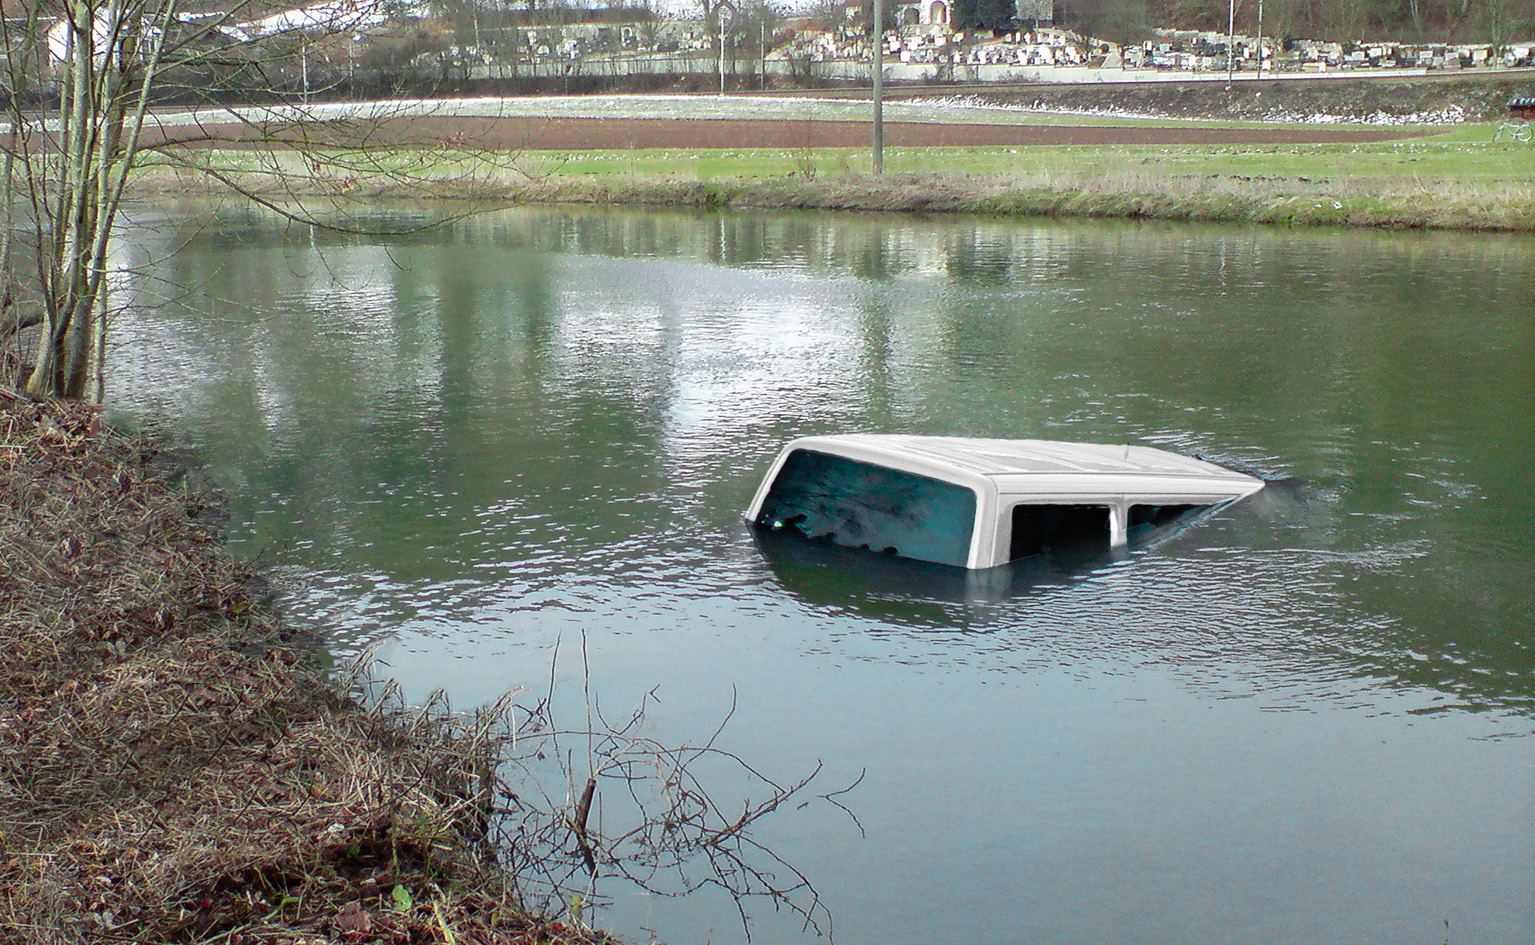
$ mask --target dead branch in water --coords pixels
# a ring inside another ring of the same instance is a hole
[[[362,685],[366,664],[328,681],[313,660],[313,647],[262,607],[263,582],[223,553],[219,498],[187,487],[185,464],[102,425],[99,408],[0,397],[0,902],[0,943],[344,940],[359,943],[419,941],[588,943],[607,940],[580,921],[596,882],[628,881],[668,897],[711,886],[733,897],[749,936],[748,902],[763,899],[803,916],[806,927],[830,933],[830,916],[807,878],[752,835],[762,817],[807,794],[821,767],[794,782],[777,782],[718,744],[729,713],[702,745],[673,747],[641,734],[653,693],[615,726],[590,711],[587,726],[563,730],[553,721],[552,694],[526,707],[515,692],[473,713],[454,712],[440,691],[407,706],[397,684]],[[589,755],[578,779],[560,739],[585,739]],[[725,785],[744,786],[749,797],[729,813],[715,798]],[[550,785],[581,783],[562,799]],[[364,704],[340,694],[366,691]]]
[[[262,609],[260,580],[223,554],[216,497],[186,488],[183,467],[148,444],[103,429],[96,408],[0,398],[0,672],[0,943],[349,941],[595,942],[604,937],[529,911],[512,879],[485,855],[485,810],[495,742],[487,723],[434,706],[418,713],[362,708],[333,691],[310,654],[312,646]]]

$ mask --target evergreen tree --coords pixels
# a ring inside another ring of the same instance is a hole
[[[1017,23],[1017,12],[1015,0],[956,0],[953,9],[953,23],[958,28],[1000,31],[1014,28]]]

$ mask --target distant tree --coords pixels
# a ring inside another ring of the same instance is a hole
[[[29,312],[17,307],[0,330],[7,337],[26,324],[41,327],[42,339],[22,381],[29,394],[83,399],[99,352],[108,246],[128,178],[140,154],[145,115],[165,70],[190,57],[190,40],[170,2],[115,0],[100,5],[84,0],[49,3],[28,2],[25,22],[7,19],[1,27],[5,49],[26,50],[25,56],[8,56],[9,125],[4,158],[5,243],[0,263],[8,285],[15,284],[13,231],[19,229],[34,234],[37,306]],[[56,84],[58,107],[52,123],[41,120],[23,105]],[[13,215],[18,211],[28,218],[18,227]]]
[[[717,29],[715,25],[718,17],[723,14],[727,9],[733,11],[736,7],[736,0],[696,0],[702,18],[709,26],[711,32]]]
[[[1191,30],[1215,30],[1226,27],[1227,5],[1224,1],[1217,3],[1212,0],[1151,0],[1147,15],[1155,26]],[[1071,6],[1080,8],[1086,6],[1079,1]]]
[[[1410,36],[1415,39],[1421,39],[1424,35],[1424,29],[1423,0],[1400,0],[1391,19],[1401,27],[1410,28]]]
[[[364,120],[316,122],[308,108],[312,93],[346,78],[348,62],[335,59],[330,42],[380,20],[377,6],[364,0],[305,8],[236,0],[185,13],[175,0],[23,0],[8,5],[0,26],[7,129],[0,133],[0,259],[1,299],[14,301],[0,309],[0,345],[36,328],[38,343],[25,347],[18,382],[32,396],[90,398],[93,375],[99,388],[107,336],[109,251],[129,182],[150,157],[239,190],[242,184],[213,165],[206,150],[185,145],[210,139],[195,120],[173,127],[149,127],[150,107],[164,103],[266,101],[220,117],[241,125],[241,136],[272,145],[262,159],[270,180],[378,170],[376,130],[392,116],[380,108]]]
[[[728,22],[728,30],[731,37],[731,45],[737,48],[752,51],[751,58],[757,58],[755,53],[764,51],[758,47],[772,48],[771,44],[783,21],[783,14],[776,6],[766,0],[739,0],[735,16]]]
[[[953,23],[957,28],[969,30],[974,29],[1000,31],[1017,27],[1017,13],[1016,0],[956,0],[953,9]]]
[[[1535,3],[1530,0],[1265,0],[1264,27],[1265,35],[1304,37],[1340,41],[1357,40],[1367,36],[1403,40],[1456,39],[1499,44],[1520,36],[1530,36],[1535,27]],[[1225,31],[1230,0],[1148,0],[1148,23],[1181,29]],[[1064,20],[1098,17],[1116,21],[1123,17],[1111,11],[1119,0],[1062,0],[1057,5]],[[1256,30],[1256,2],[1240,0],[1237,5],[1237,28],[1249,34]]]
[[[1083,36],[1120,43],[1140,41],[1148,34],[1146,0],[1056,0],[1056,23]]]
[[[1300,0],[1265,0],[1262,25],[1264,36],[1281,42],[1296,35],[1295,28],[1297,9]]]
[[[1351,41],[1361,39],[1366,33],[1371,21],[1370,13],[1372,5],[1370,0],[1332,0],[1320,8],[1319,35],[1323,38],[1336,41]]]
[[[1481,0],[1481,35],[1501,53],[1511,41],[1535,35],[1535,0]]]
[[[482,22],[487,12],[487,5],[479,0],[437,0],[437,9],[440,15],[450,23],[457,45],[483,47]]]
[[[823,31],[835,34],[842,29],[846,21],[846,4],[841,0],[813,0],[808,5],[802,8],[801,14]]]

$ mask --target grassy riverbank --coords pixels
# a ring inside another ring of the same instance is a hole
[[[342,198],[415,197],[469,199],[517,203],[570,203],[676,207],[974,213],[1013,216],[1128,218],[1305,226],[1354,226],[1535,232],[1535,145],[1491,143],[1492,126],[1474,125],[1432,137],[1378,143],[1191,146],[1108,145],[890,149],[884,177],[869,175],[867,149],[814,148],[725,151],[667,149],[477,154],[460,150],[370,155],[364,166],[351,159],[335,170],[300,168],[296,158],[227,151],[205,156],[224,174],[268,197],[319,196]],[[148,193],[173,194],[220,190],[195,172],[152,169],[140,180]]]
[[[529,918],[483,842],[497,736],[490,722],[362,706],[333,692],[295,635],[259,607],[260,583],[221,551],[218,503],[181,483],[184,469],[148,444],[107,430],[92,407],[22,402],[0,393],[0,704],[0,942],[537,942],[594,940],[567,928]]]
[[[1535,232],[1535,149],[1412,141],[1398,144],[1195,148],[1160,147],[997,149],[946,149],[941,152],[897,151],[887,155],[887,173],[878,179],[862,171],[866,153],[739,155],[735,169],[714,157],[676,154],[635,157],[627,170],[620,155],[573,154],[563,163],[531,168],[536,178],[506,195],[516,201],[793,209],[975,213],[988,215],[1149,219],[1310,226],[1353,226]]]

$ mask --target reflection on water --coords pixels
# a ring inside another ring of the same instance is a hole
[[[809,539],[796,532],[754,526],[751,536],[781,586],[808,604],[849,609],[882,624],[945,629],[957,627],[982,631],[1003,626],[986,620],[988,615],[1015,611],[1028,598],[1045,598],[1047,591],[1106,574],[1111,569],[1183,536],[1186,530],[1220,512],[1211,508],[1196,508],[1130,529],[1128,548],[1110,549],[1106,540],[1066,544],[992,568],[975,570],[880,554]],[[1286,501],[1283,492],[1269,497],[1269,505]]]
[[[155,262],[116,329],[115,411],[199,448],[233,495],[236,546],[274,561],[289,580],[291,613],[330,629],[338,652],[386,638],[391,666],[413,692],[446,685],[464,702],[543,678],[554,642],[588,632],[595,686],[616,704],[661,685],[658,734],[694,734],[738,688],[737,749],[792,770],[817,758],[869,775],[856,800],[868,839],[840,823],[784,818],[777,843],[820,882],[844,940],[1420,941],[1443,935],[1443,919],[1479,942],[1523,942],[1535,937],[1535,740],[1526,737],[1535,708],[1534,586],[1535,323],[1527,316],[1535,243],[1519,238],[996,223],[804,216],[495,212],[420,233],[368,238],[283,226],[259,214],[191,209],[144,223],[121,248],[122,262]],[[796,543],[749,529],[739,518],[772,455],[794,435],[894,432],[1148,443],[1288,482],[1135,541],[1125,555],[1027,561],[980,575]],[[684,942],[739,938],[727,905],[625,898],[609,920]],[[765,919],[762,941],[797,941],[794,928]]]

